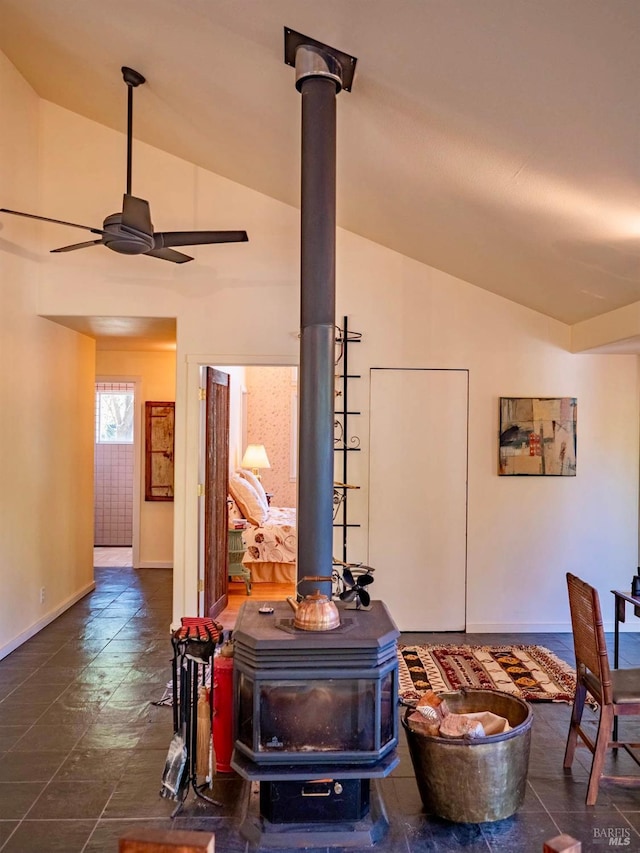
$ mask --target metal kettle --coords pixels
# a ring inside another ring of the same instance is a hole
[[[316,590],[313,594],[307,595],[299,602],[292,597],[287,597],[287,601],[294,612],[294,627],[302,630],[313,631],[324,631],[334,629],[340,625],[339,611],[334,602],[325,595]],[[299,584],[305,581],[316,582],[332,581],[331,577],[315,576],[307,576],[300,579]]]

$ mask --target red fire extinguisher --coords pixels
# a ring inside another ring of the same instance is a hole
[[[229,639],[221,648],[219,653],[214,656],[214,676],[213,680],[214,690],[213,744],[216,771],[223,773],[233,772],[230,763],[233,747],[233,647]]]

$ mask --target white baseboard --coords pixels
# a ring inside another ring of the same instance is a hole
[[[525,634],[534,633],[572,633],[572,627],[570,622],[564,623],[468,623],[466,627],[466,633],[521,633]],[[640,620],[632,617],[624,623],[620,623],[619,628],[620,633],[635,632],[640,632]],[[614,620],[604,621],[604,630],[608,633],[614,631]]]
[[[141,569],[153,569],[157,568],[164,569],[173,569],[173,561],[141,561],[134,568]]]
[[[79,591],[67,599],[40,619],[0,648],[0,661],[40,631],[73,605],[95,589],[95,582],[92,581]]]

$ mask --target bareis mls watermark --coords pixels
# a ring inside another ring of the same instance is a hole
[[[631,829],[624,827],[609,827],[597,828],[593,828],[593,838],[594,842],[598,842],[613,847],[624,847],[629,848],[631,843]]]

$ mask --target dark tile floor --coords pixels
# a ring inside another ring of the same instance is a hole
[[[169,816],[175,804],[159,797],[160,782],[172,730],[171,709],[150,704],[161,697],[170,675],[171,649],[168,634],[171,610],[171,574],[168,570],[96,569],[97,589],[0,663],[0,852],[8,853],[117,853],[119,837],[131,828],[143,826],[200,829],[215,832],[217,853],[249,853],[251,847],[239,835],[240,816],[249,796],[248,784],[234,776],[216,777],[213,794],[223,805],[217,808],[190,797],[183,812],[172,821]],[[572,773],[563,773],[562,760],[570,708],[562,704],[535,705],[526,801],[515,816],[496,823],[453,825],[424,814],[402,732],[399,750],[401,765],[380,785],[390,820],[390,830],[375,849],[387,853],[442,851],[467,851],[471,853],[541,853],[543,842],[563,831],[582,841],[582,851],[601,851],[610,845],[608,835],[617,833],[625,850],[640,851],[640,792],[616,787],[603,788],[596,807],[584,806],[588,753],[580,750]],[[540,643],[571,662],[571,638],[568,634],[501,635],[403,635],[402,642]],[[623,665],[640,665],[640,634],[624,634],[621,655]],[[617,759],[619,766],[633,765],[623,753]]]

